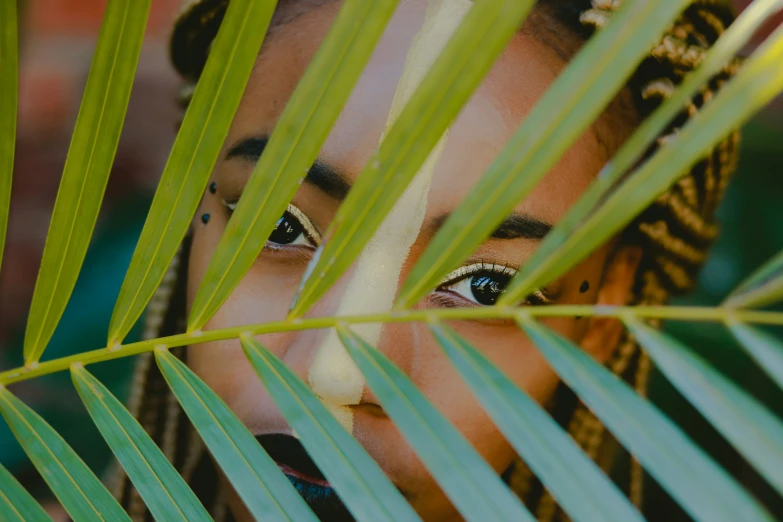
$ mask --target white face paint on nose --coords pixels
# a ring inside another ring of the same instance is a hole
[[[445,133],[406,190],[382,223],[358,259],[348,281],[335,315],[341,316],[390,312],[395,297],[402,268],[412,246],[420,231],[426,211],[427,197],[434,169],[446,139]],[[386,128],[390,127],[434,61],[472,5],[471,0],[429,0],[424,23],[415,39],[407,56],[405,66],[393,100]],[[348,406],[360,403],[365,383],[364,378],[342,344],[334,330],[330,330],[319,347],[309,370],[308,377],[310,386],[338,421],[351,433],[353,427],[353,410]],[[362,324],[354,326],[353,330],[372,346],[378,346],[382,324]]]

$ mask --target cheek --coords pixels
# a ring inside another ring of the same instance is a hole
[[[509,466],[514,456],[514,451],[486,413],[467,385],[432,337],[428,336],[425,350],[418,350],[412,366],[412,377],[428,398],[467,438],[496,471],[501,472]],[[526,336],[514,325],[492,326],[462,322],[452,322],[448,325],[469,342],[494,364],[503,370],[507,377],[540,404],[546,405],[557,387],[559,379]],[[574,330],[574,320],[562,319],[554,321],[547,321],[548,325],[570,336]]]
[[[501,368],[506,377],[540,404],[545,405],[558,385],[559,379],[536,347],[515,324],[499,326],[488,326],[475,323],[462,323],[454,322],[450,326],[476,348],[497,367]],[[567,318],[542,319],[543,323],[570,338],[576,337],[578,329],[577,321]]]

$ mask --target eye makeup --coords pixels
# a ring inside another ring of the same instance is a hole
[[[280,246],[308,243],[315,247],[320,246],[322,239],[322,235],[309,218],[296,206],[289,204],[284,214],[278,221],[275,229],[270,236],[268,243]],[[237,208],[238,200],[230,201],[222,198],[222,203],[231,214]],[[282,239],[276,240],[276,238],[285,238],[287,233],[288,239]],[[299,240],[299,236],[303,236],[304,241]]]
[[[439,285],[438,290],[453,293],[475,305],[489,306],[494,304],[510,281],[516,275],[517,270],[504,265],[481,261],[460,267],[445,276]],[[527,297],[524,304],[531,305],[540,305],[551,304],[553,298],[543,289],[538,289]]]

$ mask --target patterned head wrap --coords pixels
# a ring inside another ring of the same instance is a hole
[[[637,218],[624,232],[623,241],[640,245],[645,253],[637,277],[632,304],[664,304],[670,295],[683,293],[692,287],[697,273],[718,231],[713,216],[736,164],[739,135],[735,132],[719,144]],[[733,20],[732,10],[719,0],[695,0],[661,37],[627,84],[642,119],[655,110],[702,60],[706,52]],[[211,465],[201,442],[148,354],[141,355],[134,380],[130,408],[217,519],[230,516],[218,487],[214,470],[197,471]],[[206,62],[209,50],[230,0],[191,0],[175,26],[171,42],[171,60],[186,82],[181,102],[186,105]],[[608,473],[620,448],[599,420],[562,384],[551,406],[552,413],[585,452]],[[177,257],[148,309],[146,339],[183,331],[186,267]],[[538,0],[558,21],[585,39],[608,22],[622,0]],[[519,458],[503,476],[512,488],[542,521],[567,520],[566,515]],[[643,396],[652,364],[629,333],[625,332],[606,367],[634,387]],[[739,63],[733,62],[722,68],[669,126],[647,153],[651,154],[691,118],[735,72]],[[120,470],[115,492],[134,520],[149,518],[149,513],[132,485]],[[632,457],[627,478],[620,483],[635,504],[641,505],[643,470]],[[308,0],[309,7],[332,0]],[[187,240],[180,256],[186,258],[188,250]]]

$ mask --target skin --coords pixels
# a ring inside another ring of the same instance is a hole
[[[437,223],[467,195],[535,103],[566,64],[561,53],[522,28],[452,127],[450,135],[435,169],[423,225],[403,267],[399,284],[432,239]],[[424,5],[420,0],[403,1],[318,158],[351,184],[379,142],[410,42],[423,21]],[[377,348],[390,358],[473,445],[494,469],[502,474],[516,455],[473,397],[423,324],[385,324]],[[223,155],[247,138],[270,135],[292,92],[334,18],[340,3],[328,2],[305,11],[270,34],[258,60],[229,133]],[[364,387],[359,404],[352,405],[354,435],[426,520],[453,520],[459,516],[387,416],[372,392]],[[305,241],[299,245],[266,247],[236,290],[204,328],[212,329],[284,319],[303,273],[316,248]],[[187,362],[226,402],[255,435],[292,432],[244,356],[237,339],[200,344],[188,349]],[[628,123],[608,114],[577,141],[533,193],[516,207],[515,212],[549,225],[556,223],[587,187],[623,137]],[[545,406],[557,388],[558,378],[532,344],[511,321],[457,321],[451,325],[536,400]],[[640,256],[638,249],[611,244],[595,252],[545,291],[554,303],[621,305],[628,302]],[[211,178],[218,185],[215,195],[207,191],[193,223],[193,244],[189,264],[188,301],[190,305],[231,213],[222,201],[237,201],[254,165],[247,157],[220,159]],[[600,361],[608,359],[620,336],[621,324],[611,319],[553,318],[544,322],[576,342]],[[259,340],[307,383],[309,371],[326,331],[306,331],[259,336]],[[464,265],[480,262],[518,268],[536,250],[537,239],[489,239]],[[305,181],[292,202],[322,234],[326,231],[340,201]],[[438,288],[417,304],[417,308],[477,306],[455,286]],[[309,311],[308,317],[332,315],[343,299],[350,272]],[[231,507],[239,518],[246,512],[235,497]],[[207,225],[200,218],[205,212],[211,214]]]

